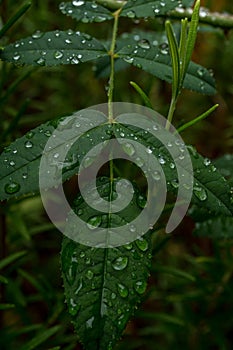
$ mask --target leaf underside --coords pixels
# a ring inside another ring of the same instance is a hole
[[[80,340],[84,345],[86,350],[111,350],[121,335],[128,321],[132,316],[146,289],[151,261],[151,238],[149,232],[141,238],[129,244],[115,248],[101,248],[89,247],[73,241],[65,237],[62,244],[61,263],[66,299],[73,323]],[[101,215],[101,227],[109,227],[123,225],[130,222],[136,213],[142,210],[137,201],[140,195],[137,189],[134,188],[136,195],[126,210],[118,214],[107,215]],[[75,202],[74,209],[76,213],[82,220],[87,221],[95,215],[99,216],[99,212],[94,213],[92,208],[87,207],[81,196]],[[111,185],[108,178],[99,178],[97,181],[97,188],[102,198],[109,200],[110,189]]]

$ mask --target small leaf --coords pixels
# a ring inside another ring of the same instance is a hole
[[[62,13],[84,23],[95,22],[102,22],[108,20],[112,20],[113,18],[112,13],[106,8],[95,2],[91,1],[85,1],[75,0],[71,2],[62,2],[59,7]]]
[[[108,54],[104,46],[96,39],[87,34],[77,31],[75,32],[71,30],[65,31],[61,31],[57,30],[57,31],[48,32],[44,33],[37,31],[30,37],[18,41],[3,48],[0,52],[0,59],[19,65],[50,66],[54,66],[62,64],[78,64],[99,58],[108,55]]]
[[[69,311],[72,317],[72,321],[81,341],[84,345],[86,350],[101,350],[112,349],[117,341],[120,337],[129,319],[131,318],[136,306],[141,299],[146,289],[151,257],[151,242],[149,232],[146,235],[135,241],[126,245],[113,248],[104,248],[89,247],[75,242],[67,238],[63,239],[61,258],[62,271],[67,302]],[[137,189],[134,188],[136,195],[128,208],[115,214],[101,215],[101,225],[108,228],[113,226],[117,227],[126,223],[130,223],[135,214],[143,210],[138,206],[137,201],[140,195]],[[86,222],[95,215],[99,215],[99,212],[94,213],[92,208],[87,206],[80,196],[76,201],[74,209],[77,214]],[[109,201],[109,196],[111,192],[111,185],[108,178],[99,178],[97,181],[97,187],[101,197]],[[78,226],[75,231],[78,233]]]
[[[126,4],[123,8],[120,14],[120,16],[132,18],[136,18],[153,17],[163,15],[167,13],[169,11],[176,8],[180,3],[179,0],[138,0],[136,1],[132,0],[128,0]]]

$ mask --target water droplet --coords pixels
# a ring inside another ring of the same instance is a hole
[[[72,40],[70,39],[65,39],[65,43],[70,44],[72,43]]]
[[[131,10],[132,11],[128,11],[127,13],[127,16],[130,18],[135,18],[135,12]]]
[[[149,146],[148,148],[147,146],[146,151],[148,154],[152,154],[153,151],[152,150]]]
[[[203,68],[199,67],[201,68],[198,68],[197,73],[201,78],[204,74],[204,72]]]
[[[87,225],[89,229],[93,230],[98,227],[99,227],[102,221],[101,216],[94,216],[90,218],[89,218],[87,222]]]
[[[21,57],[20,54],[16,53],[15,54],[13,57],[13,60],[16,61],[20,60]]]
[[[122,298],[126,298],[128,295],[128,291],[127,286],[126,288],[123,284],[119,283],[117,286],[118,290],[119,293]]]
[[[159,47],[161,54],[166,55],[168,54],[169,50],[168,44],[166,43],[162,43]]]
[[[56,51],[54,54],[54,58],[57,59],[61,59],[63,56],[63,52],[59,51]]]
[[[28,149],[33,147],[33,143],[30,141],[26,141],[25,144],[24,144],[27,149],[28,147]]]
[[[31,131],[29,132],[25,135],[27,139],[31,139],[34,135],[34,132]]]
[[[32,36],[32,38],[37,39],[42,37],[43,35],[43,33],[38,30],[38,31],[35,32]]]
[[[86,277],[90,280],[93,278],[94,274],[91,270],[88,270],[86,273]]]
[[[134,58],[129,56],[128,56],[124,58],[124,61],[131,64],[134,62]]]
[[[167,162],[166,161],[161,155],[159,158],[159,162],[162,166],[163,165]]]
[[[78,312],[80,309],[80,305],[77,305],[75,301],[71,298],[70,297],[68,306],[69,308],[69,313],[73,316],[75,316]]]
[[[79,0],[81,1],[74,1],[76,0],[72,1],[72,5],[76,7],[78,7],[84,4],[84,1]]]
[[[75,296],[76,295],[79,293],[83,286],[82,279],[81,279],[79,283],[79,285],[75,292]]]
[[[45,132],[44,130],[44,135],[48,137],[50,137],[52,133],[51,132],[50,130],[46,130]]]
[[[161,179],[161,175],[160,172],[156,171],[155,170],[152,174],[153,179],[157,181],[159,181]]]
[[[82,164],[84,168],[88,168],[94,161],[95,159],[91,157],[85,157],[82,163]]]
[[[20,189],[20,185],[19,184],[15,182],[11,182],[11,183],[5,185],[5,189],[4,187],[6,193],[9,194],[13,194],[17,193]]]
[[[18,150],[16,149],[12,150],[13,155],[14,154],[17,154]]]
[[[37,60],[36,61],[37,64],[41,66],[44,66],[45,64],[45,59],[41,57],[42,58],[40,58]]]
[[[144,252],[148,250],[148,242],[143,238],[139,238],[141,239],[136,240],[136,244],[140,250]]]
[[[149,49],[150,48],[150,44],[148,40],[147,39],[143,39],[138,42],[138,46],[142,48],[143,49]]]
[[[115,259],[112,263],[113,268],[116,270],[122,270],[126,268],[128,264],[128,258],[126,257],[119,257]]]
[[[136,228],[132,223],[129,227],[130,232],[134,233],[135,231],[136,233]]]
[[[94,316],[91,317],[91,318],[86,321],[86,328],[92,328],[94,319]]]
[[[111,295],[111,299],[113,300],[116,299],[116,294],[113,292]]]
[[[206,158],[205,157],[203,162],[205,166],[209,166],[211,163],[210,159]]]
[[[142,281],[137,281],[134,285],[135,291],[139,294],[143,294],[145,291],[147,286],[146,282]]]
[[[77,56],[74,56],[72,57],[70,62],[72,63],[70,64],[78,64],[80,62]]]
[[[124,245],[124,248],[127,250],[131,250],[133,246],[132,247],[132,243],[127,243],[129,244]]]
[[[10,166],[15,166],[15,162],[12,160],[9,162]]]
[[[179,187],[179,183],[178,179],[173,179],[171,182],[172,187],[177,188]]]
[[[22,176],[23,179],[27,179],[28,178],[28,174],[27,173],[23,173]]]
[[[129,156],[133,156],[134,152],[135,154],[135,149],[132,144],[128,143],[126,143],[122,145],[122,147],[125,153],[129,155]]]
[[[205,201],[207,198],[207,194],[205,190],[201,187],[197,186],[194,186],[193,189],[193,191],[197,198],[201,201]]]
[[[160,10],[157,6],[154,10],[154,12],[156,15],[159,14]]]
[[[137,203],[140,208],[145,208],[147,200],[146,202],[146,199],[141,195],[140,194],[137,198]]]

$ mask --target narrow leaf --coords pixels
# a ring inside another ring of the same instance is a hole
[[[141,238],[124,246],[120,246],[115,248],[101,248],[89,247],[75,242],[67,238],[63,239],[61,258],[62,269],[66,298],[70,314],[71,314],[73,323],[78,335],[86,350],[101,350],[112,349],[117,341],[120,337],[128,321],[131,317],[146,288],[151,256],[151,244],[149,232]],[[86,222],[94,216],[101,219],[96,221],[96,225],[109,228],[113,226],[117,227],[130,222],[136,213],[140,212],[143,209],[138,205],[140,197],[138,190],[134,188],[137,193],[130,205],[124,210],[115,214],[103,215],[86,206],[81,197],[77,199],[74,209],[76,213]],[[102,198],[109,200],[111,186],[108,178],[97,179],[97,188]],[[131,228],[129,223],[129,234]],[[78,233],[78,226],[75,231]],[[93,226],[93,235],[95,231]]]
[[[130,83],[138,93],[139,94],[147,107],[153,109],[153,107],[149,98],[146,94],[140,87],[139,85],[134,82],[131,81]]]
[[[35,349],[44,342],[55,334],[61,329],[61,326],[54,326],[49,329],[45,329],[41,331],[38,335],[33,338],[28,342],[23,345],[23,347],[21,347],[21,350],[31,350]]]
[[[65,31],[60,31],[55,31],[44,33],[37,31],[30,37],[18,41],[5,47],[0,52],[0,59],[19,65],[50,66],[53,66],[63,64],[77,64],[99,58],[108,55],[106,50],[102,44],[96,39],[87,34],[77,31],[75,32],[71,30]]]
[[[142,41],[137,44],[127,46],[118,51],[117,54],[118,57],[124,59],[124,61],[146,71],[147,72],[157,77],[170,83],[172,82],[172,74],[171,59],[169,53],[168,44],[165,42],[159,45],[155,41],[154,43],[147,40],[143,45]],[[210,95],[216,93],[215,86],[215,82],[213,77],[209,71],[205,68],[195,63],[191,62],[188,68],[188,70],[182,87],[192,90],[205,94],[209,94]]]
[[[112,14],[107,8],[100,5],[92,1],[74,1],[70,2],[62,2],[59,7],[62,13],[84,23],[95,22],[102,22],[108,20],[112,20],[113,18]]]
[[[17,260],[26,255],[26,251],[22,251],[20,252],[14,253],[8,256],[0,261],[0,269],[2,269],[6,267],[8,265]]]

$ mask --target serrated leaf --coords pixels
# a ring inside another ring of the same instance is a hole
[[[84,23],[95,22],[102,22],[108,20],[112,20],[113,18],[111,11],[110,11],[106,8],[92,1],[74,1],[70,2],[62,2],[59,7],[62,13]]]
[[[232,216],[233,210],[233,206],[231,199],[230,187],[227,182],[208,159],[203,157],[191,146],[187,146],[189,151],[193,167],[193,177],[194,181],[192,202],[216,214],[221,215]],[[120,138],[122,134],[127,135],[127,139],[132,139],[137,138],[137,142],[139,142],[150,149],[157,159],[162,159],[163,160],[161,164],[163,170],[166,178],[168,190],[173,191],[177,190],[179,187],[178,179],[176,170],[174,166],[176,164],[176,160],[172,158],[170,152],[168,151],[171,146],[167,148],[167,146],[163,144],[151,134],[145,131],[130,125],[125,125],[114,123],[114,131],[115,137]],[[184,165],[182,172],[185,174],[187,170]],[[137,152],[136,151],[133,157],[136,159],[138,157]]]
[[[180,4],[179,0],[141,0],[133,1],[135,0],[128,0],[126,4],[123,8],[120,14],[120,16],[132,18],[138,18],[153,17],[163,15],[167,13],[169,11],[174,9]]]
[[[172,74],[171,59],[169,53],[168,44],[165,42],[159,45],[157,41],[150,41],[148,37],[144,41],[142,40],[135,44],[128,45],[117,52],[117,57],[124,59],[126,62],[146,71],[147,72],[157,77],[170,83],[172,82]],[[183,87],[201,93],[210,95],[216,93],[215,86],[215,82],[213,77],[209,71],[205,68],[193,62],[190,62],[186,75],[184,80]]]
[[[30,37],[18,41],[3,48],[0,52],[0,59],[9,62],[19,65],[48,66],[52,66],[70,64],[78,64],[99,58],[108,55],[107,51],[101,42],[87,34],[77,31],[75,32],[71,30],[65,31],[58,31],[53,31],[44,33],[37,31]]]
[[[151,255],[151,246],[150,233],[148,233],[141,238],[127,245],[114,248],[101,248],[89,247],[73,241],[67,238],[63,239],[61,258],[62,269],[66,298],[69,310],[72,317],[72,321],[80,339],[86,350],[111,350],[121,335],[137,304],[141,299],[146,289],[148,274],[148,269],[150,265]],[[101,215],[101,226],[106,227],[118,226],[126,223],[130,223],[135,214],[142,210],[138,203],[140,194],[136,188],[134,188],[136,194],[128,207],[121,212],[115,214],[105,215]],[[88,206],[87,207],[81,196],[75,202],[74,211],[86,222],[95,215],[100,215]],[[97,188],[102,198],[110,200],[111,184],[108,178],[99,178],[97,181]],[[113,181],[115,187],[116,180]],[[76,226],[76,231],[78,234],[78,229]]]
[[[58,133],[58,144],[53,146],[46,154],[48,161],[48,169],[50,176],[47,174],[42,174],[45,178],[47,188],[56,186],[58,183],[56,179],[56,171],[62,168],[63,176],[64,181],[78,172],[79,165],[84,155],[95,145],[99,143],[99,140],[107,140],[111,138],[111,134],[109,131],[109,125],[105,124],[107,119],[103,114],[99,114],[91,110],[83,110],[76,113],[72,116],[59,118],[58,120],[48,122],[30,131],[24,136],[16,140],[8,147],[3,152],[0,156],[0,166],[1,170],[0,179],[0,200],[18,197],[22,195],[35,193],[39,191],[39,168],[42,156],[45,151],[45,147],[48,140],[56,129]],[[66,159],[60,162],[59,155],[76,136],[79,131],[82,135],[79,139],[67,154]],[[75,149],[75,145],[79,146],[82,151],[78,153]],[[91,129],[87,138],[86,131]],[[94,121],[91,128],[90,124],[90,120]],[[97,114],[100,119],[96,119]]]
[[[200,223],[196,223],[195,228],[193,232],[193,234],[201,237],[206,237],[216,239],[232,239],[233,237],[233,229],[232,231],[233,223],[233,217],[228,217],[220,216],[218,217],[212,218],[208,220],[204,221]]]

